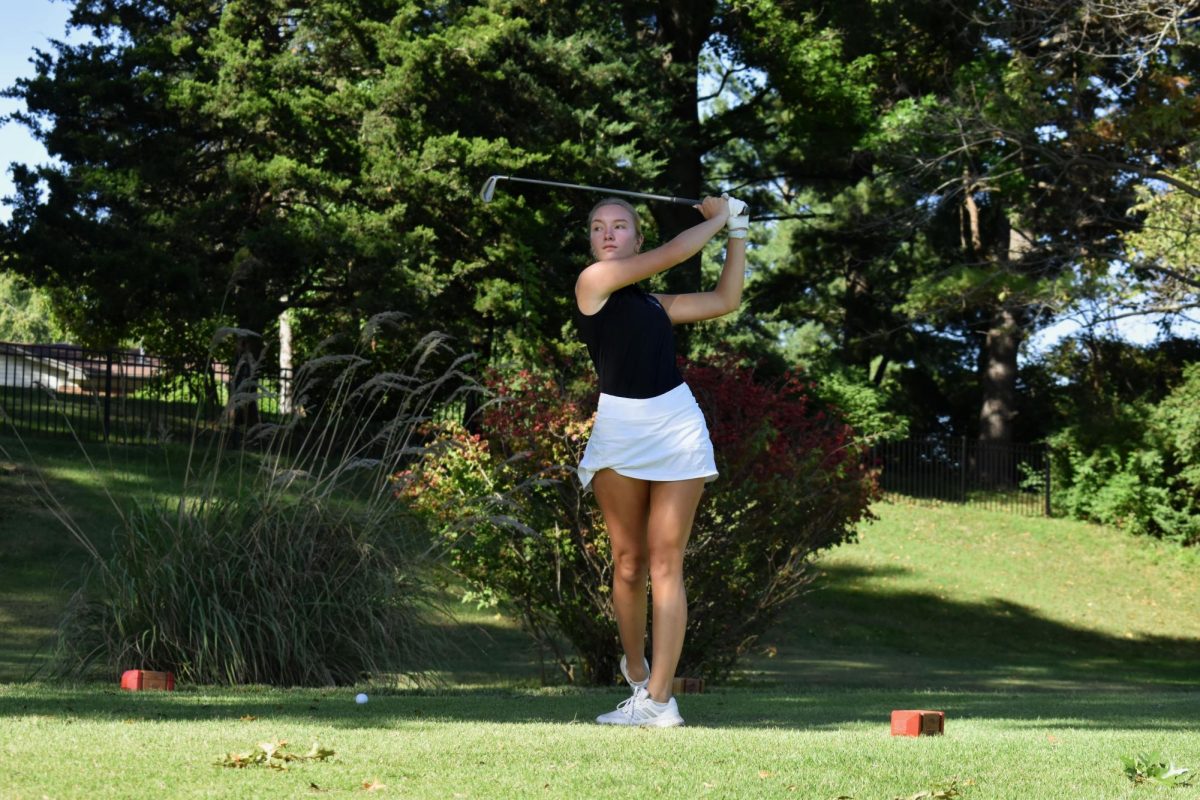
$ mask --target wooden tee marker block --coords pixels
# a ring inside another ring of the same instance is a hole
[[[893,710],[891,714],[891,736],[906,736],[939,735],[944,734],[945,714],[941,711],[917,710]]]
[[[165,672],[138,670],[127,670],[121,675],[121,688],[130,691],[162,690],[173,691],[175,687],[175,679],[172,672]]]
[[[703,693],[704,689],[704,680],[701,678],[683,678],[677,677],[673,679],[672,694],[690,694]]]

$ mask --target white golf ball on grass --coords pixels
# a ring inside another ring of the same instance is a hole
[[[355,702],[358,704],[366,704],[368,701],[368,695],[365,693],[358,693],[355,698]]]

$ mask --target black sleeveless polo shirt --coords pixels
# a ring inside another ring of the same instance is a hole
[[[601,392],[620,397],[640,399],[655,397],[672,390],[684,382],[677,366],[672,326],[666,311],[655,297],[633,284],[612,293],[602,308],[594,315],[583,315],[576,306],[576,324],[598,374]]]

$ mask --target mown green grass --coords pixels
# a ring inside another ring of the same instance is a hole
[[[800,675],[805,685],[870,686],[880,685],[1039,690],[1141,685],[1200,688],[1200,554],[1113,530],[1066,520],[1026,517],[959,507],[932,507],[891,503],[876,506],[880,520],[862,529],[858,542],[829,553],[819,561],[822,575],[804,604],[759,645],[758,654],[774,646],[776,658],[754,658],[751,665],[762,679],[787,682]]]
[[[892,798],[956,781],[965,798],[1085,798],[1194,797],[1195,793],[1134,786],[1123,776],[1119,756],[1151,748],[1170,753],[1180,764],[1200,764],[1200,740],[1194,730],[1200,703],[1195,694],[1170,692],[1025,694],[975,692],[719,690],[686,698],[687,727],[668,731],[614,730],[589,724],[590,714],[615,702],[618,694],[576,690],[392,692],[375,689],[367,706],[354,705],[351,690],[183,690],[171,695],[131,695],[108,689],[21,685],[0,689],[0,753],[8,779],[0,798],[191,797],[281,798],[315,794],[356,796],[366,781],[384,784],[380,797],[715,797]],[[227,753],[251,750],[258,741],[284,739],[302,754],[314,740],[336,752],[328,761],[297,764],[282,773],[264,768],[232,769],[217,765]],[[892,738],[886,725],[890,708],[935,706],[948,712],[947,735],[935,738]]]
[[[621,692],[563,687],[527,637],[504,614],[453,604],[456,620],[432,620],[456,647],[425,668],[440,682],[424,689],[401,688],[394,682],[326,690],[182,687],[173,694],[123,694],[115,681],[77,685],[17,682],[37,640],[49,635],[75,557],[64,534],[31,503],[15,503],[0,516],[0,576],[26,575],[24,584],[0,583],[0,665],[9,683],[0,685],[0,798],[348,796],[364,792],[364,782],[382,784],[373,794],[386,797],[711,797],[894,798],[953,784],[964,798],[1199,798],[1200,790],[1135,786],[1122,773],[1121,756],[1156,750],[1195,770],[1200,763],[1200,559],[1176,549],[1094,526],[949,507],[881,504],[858,542],[823,555],[814,590],[758,643],[744,668],[727,684],[678,699],[688,726],[670,731],[611,730],[590,723],[621,699]],[[101,501],[100,483],[117,481],[120,496],[146,498],[172,491],[174,453],[131,450],[113,463],[113,479],[78,471],[68,451],[36,453],[58,487],[74,491],[67,502],[101,529],[115,521]],[[218,767],[223,755],[282,738],[300,753],[316,740],[337,752],[327,761],[295,764],[285,771]],[[947,712],[946,736],[914,740],[889,736],[889,712],[899,708],[934,708]],[[372,695],[365,707],[352,701],[359,688]]]

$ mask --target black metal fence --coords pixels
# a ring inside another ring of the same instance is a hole
[[[233,377],[225,364],[213,362],[184,369],[168,369],[160,359],[134,351],[102,351],[62,345],[26,345],[0,342],[0,436],[10,433],[10,426],[23,434],[73,434],[83,440],[133,443],[188,439],[196,431],[215,431],[230,420],[223,419]],[[880,471],[881,489],[888,494],[929,501],[963,503],[1012,512],[1051,515],[1049,459],[1044,445],[995,445],[960,437],[884,442],[873,447],[870,456]],[[291,389],[290,374],[256,375],[260,398],[256,412],[268,419],[287,411]]]
[[[232,379],[228,366],[220,363],[201,364],[185,369],[170,369],[159,359],[136,351],[96,350],[64,345],[31,345],[0,342],[0,408],[6,423],[0,426],[0,436],[10,426],[23,434],[57,434],[78,436],[81,440],[132,443],[188,438],[197,430],[216,430],[222,423]],[[290,386],[289,375],[285,372],[273,375],[255,375],[261,396],[256,411],[269,418],[287,409]]]
[[[885,493],[928,501],[961,503],[1010,512],[1051,516],[1052,511],[1049,460],[1045,445],[990,444],[963,437],[882,442],[872,448],[871,455],[880,471],[881,487]]]

